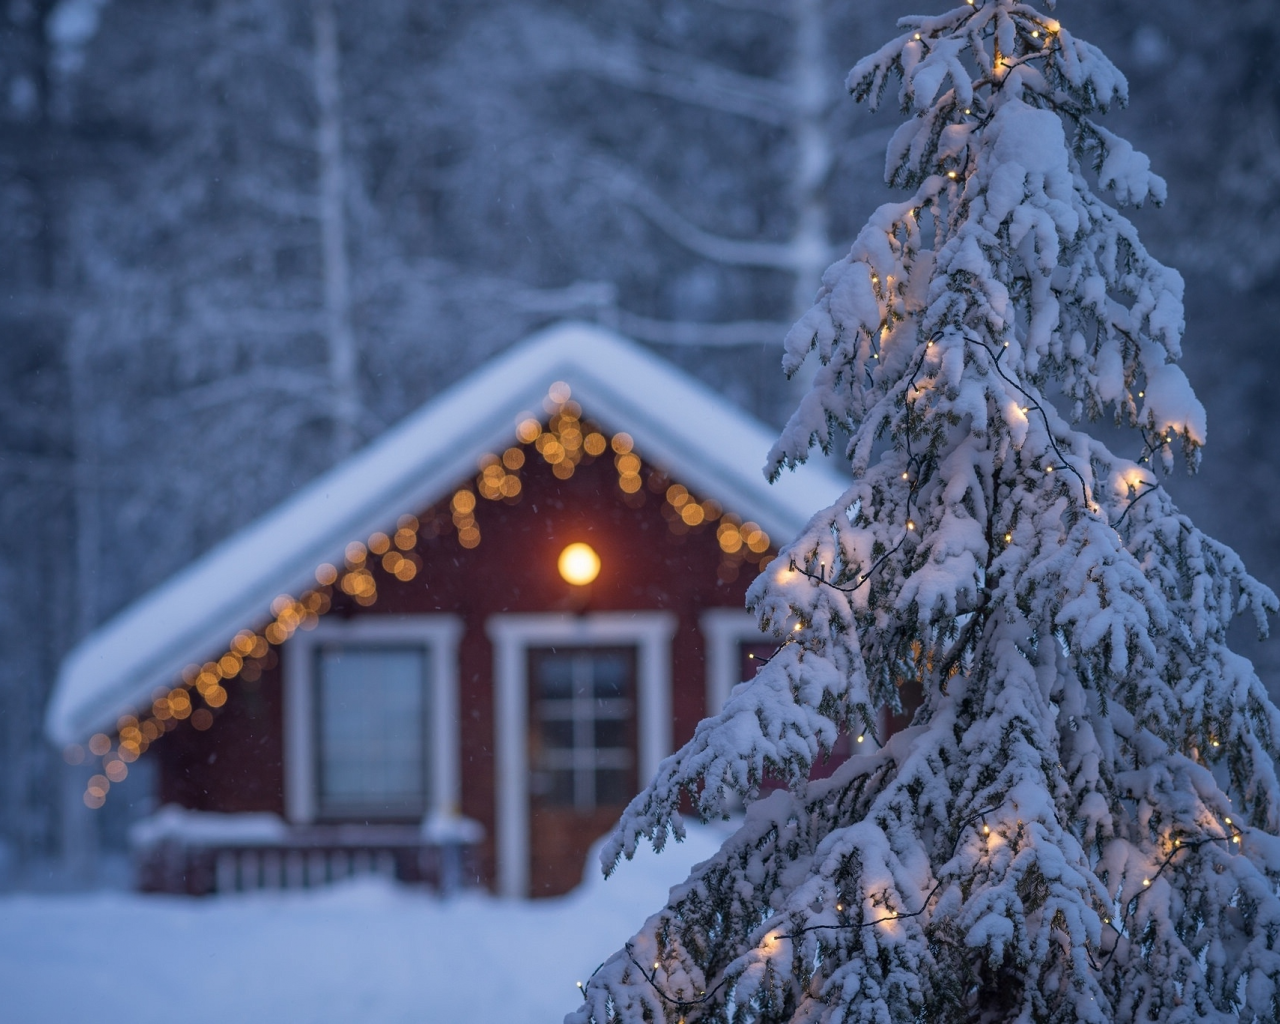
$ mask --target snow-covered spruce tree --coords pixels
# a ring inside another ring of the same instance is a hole
[[[573,1024],[703,1021],[1175,1021],[1280,1019],[1280,792],[1273,764],[1280,720],[1249,664],[1224,642],[1229,620],[1249,610],[1262,631],[1278,603],[1228,549],[1198,531],[1157,483],[1179,450],[1193,469],[1205,436],[1204,413],[1179,369],[1182,280],[1146,253],[1130,223],[1092,189],[1109,191],[1120,205],[1162,200],[1165,187],[1139,152],[1089,118],[1126,97],[1126,81],[1101,53],[1034,8],[1012,0],[973,0],[942,16],[906,19],[904,34],[853,68],[851,93],[876,104],[894,76],[909,116],[888,147],[887,180],[911,194],[875,212],[847,257],[827,270],[817,302],[787,337],[787,372],[816,356],[815,382],[771,456],[773,473],[847,430],[854,483],[755,583],[749,602],[782,646],[753,681],[742,684],[630,806],[605,854],[606,869],[646,838],[657,846],[681,830],[681,794],[706,818],[746,800],[745,823],[588,982]],[[924,689],[911,726],[888,738],[875,735],[880,709],[896,707],[905,681]],[[1078,425],[1106,416],[1131,432],[1134,460],[1116,455]],[[808,778],[843,729],[859,737],[858,752],[825,781]],[[768,772],[787,778],[790,788],[760,796]]]

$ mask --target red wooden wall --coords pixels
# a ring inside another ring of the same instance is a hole
[[[465,625],[460,650],[460,681],[462,813],[483,823],[488,837],[481,857],[485,882],[492,881],[495,804],[492,650],[485,632],[486,619],[498,612],[668,610],[680,621],[672,646],[674,742],[684,743],[705,711],[705,675],[699,614],[711,606],[740,608],[757,566],[745,561],[735,575],[717,542],[715,521],[687,528],[663,497],[666,483],[659,477],[630,497],[621,492],[611,453],[580,462],[570,480],[559,480],[529,445],[520,493],[516,500],[478,500],[475,516],[482,535],[478,547],[465,549],[449,523],[448,497],[435,510],[407,509],[423,521],[416,549],[423,568],[411,582],[403,582],[375,566],[378,601],[364,608],[334,587],[331,616],[446,613],[462,616]],[[161,800],[209,811],[283,811],[281,671],[277,663],[253,683],[238,679],[226,682],[229,697],[209,731],[197,732],[184,723],[155,745],[161,768]],[[578,592],[559,577],[555,563],[565,544],[584,540],[598,551],[603,565],[596,582]],[[679,480],[699,499],[697,480]],[[431,538],[432,523],[445,531]]]

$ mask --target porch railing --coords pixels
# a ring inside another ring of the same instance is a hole
[[[466,819],[431,818],[424,826],[365,824],[291,826],[274,814],[223,815],[169,807],[137,825],[130,835],[139,890],[197,895],[258,890],[312,888],[355,877],[374,876],[421,884],[445,894],[476,883],[476,850],[482,832],[479,825]]]

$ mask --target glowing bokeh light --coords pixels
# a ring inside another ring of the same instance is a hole
[[[571,394],[571,389],[569,385],[562,381],[557,381],[550,386],[548,390],[548,395],[552,401],[558,404],[563,404],[569,401]]]
[[[601,566],[600,558],[591,546],[582,542],[574,542],[563,549],[558,560],[558,570],[563,579],[574,586],[584,586],[595,580],[599,573]]]

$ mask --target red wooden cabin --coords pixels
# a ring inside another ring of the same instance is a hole
[[[463,873],[508,896],[564,893],[581,879],[585,852],[654,770],[743,675],[744,651],[765,641],[743,609],[745,590],[784,539],[839,491],[841,480],[812,468],[770,487],[759,473],[772,433],[670,365],[615,335],[587,325],[565,325],[531,338],[442,395],[377,441],[129,607],[82,642],[65,661],[48,714],[48,733],[59,745],[88,745],[93,761],[83,800],[95,808],[140,756],[157,760],[161,812],[137,832],[145,887],[183,891],[308,884],[370,869],[446,885]]]

